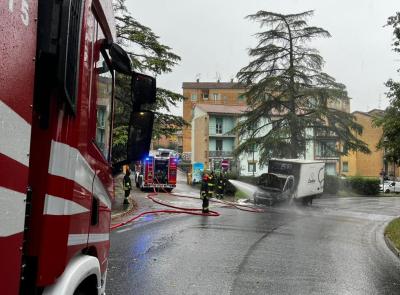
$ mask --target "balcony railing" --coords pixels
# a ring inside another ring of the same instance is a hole
[[[208,153],[210,158],[211,157],[220,157],[224,158],[233,157],[233,152],[231,151],[209,151]]]
[[[322,159],[339,159],[339,154],[337,152],[333,151],[325,151],[319,152],[317,151],[315,155],[315,159],[317,160]]]
[[[336,133],[332,131],[328,130],[326,130],[316,129],[315,132],[315,136],[318,137],[338,137]]]

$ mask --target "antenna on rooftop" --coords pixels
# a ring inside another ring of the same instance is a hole
[[[215,77],[218,83],[220,82],[221,78],[221,76],[219,72],[216,72],[216,77]]]
[[[199,82],[201,77],[201,73],[197,73],[195,76],[195,80],[198,82]]]

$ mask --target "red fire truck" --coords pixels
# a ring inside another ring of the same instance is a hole
[[[161,149],[156,152],[152,153],[148,156],[135,167],[136,171],[135,178],[136,186],[142,190],[157,188],[160,188],[170,193],[176,186],[177,174],[177,170],[178,158],[169,150]]]
[[[0,294],[101,294],[105,287],[109,249],[110,210],[114,192],[112,171],[122,165],[142,158],[148,151],[153,120],[153,113],[140,110],[140,105],[155,101],[155,80],[148,76],[132,73],[129,56],[115,43],[116,35],[111,0],[0,0],[0,242]],[[132,111],[130,115],[129,135],[126,158],[119,163],[111,164],[111,150],[115,78],[116,72],[131,76],[132,85]]]

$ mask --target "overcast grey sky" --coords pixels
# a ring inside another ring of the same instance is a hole
[[[346,85],[351,101],[351,111],[366,111],[377,107],[384,108],[389,104],[385,95],[386,89],[383,83],[390,77],[400,80],[396,69],[400,67],[400,55],[396,55],[391,49],[392,31],[390,27],[383,27],[388,17],[400,10],[400,0],[249,0],[245,1],[231,0],[127,0],[127,6],[137,20],[153,29],[163,43],[173,48],[174,52],[181,56],[182,60],[172,73],[157,77],[159,86],[181,93],[182,82],[194,81],[199,73],[201,81],[216,81],[216,76],[220,76],[222,81],[229,81],[244,66],[250,61],[246,50],[255,45],[256,41],[253,35],[259,31],[258,24],[245,19],[246,15],[262,10],[284,13],[295,13],[307,10],[315,10],[315,16],[309,20],[309,24],[322,27],[331,33],[331,38],[317,40],[311,45],[318,49],[326,62],[324,71]],[[181,115],[181,109],[176,109],[173,113]]]

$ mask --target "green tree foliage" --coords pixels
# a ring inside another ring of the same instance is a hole
[[[390,98],[390,105],[386,109],[384,115],[375,119],[375,124],[383,128],[383,136],[378,144],[378,148],[384,148],[387,152],[387,159],[392,162],[400,160],[400,83],[390,79],[385,84],[388,88],[387,96]],[[387,25],[393,27],[393,32],[394,38],[393,47],[394,51],[400,53],[400,12],[397,12],[397,14],[388,18]],[[400,72],[399,68],[398,72]]]
[[[118,0],[114,2],[114,9],[116,21],[117,43],[124,48],[131,58],[133,69],[136,71],[148,73],[155,76],[166,73],[171,72],[173,67],[180,61],[180,57],[172,52],[171,48],[159,42],[159,38],[150,28],[143,25],[133,18],[131,14],[127,9],[125,4],[125,0]],[[158,138],[163,135],[168,136],[174,133],[187,124],[181,117],[170,114],[170,107],[175,106],[185,98],[181,95],[162,88],[157,88],[157,99],[155,104],[150,106],[143,106],[143,109],[151,110],[155,112],[155,122],[153,128],[153,137]],[[127,139],[127,127],[129,120],[131,105],[130,80],[127,76],[121,74],[117,74],[116,79],[116,96],[113,151],[113,157],[117,159],[123,157],[123,150],[121,150]]]
[[[323,61],[317,50],[307,47],[308,42],[317,37],[330,37],[329,32],[319,27],[308,26],[306,19],[313,15],[313,11],[287,15],[265,11],[260,11],[255,14],[247,16],[248,19],[259,22],[262,31],[257,34],[258,43],[256,47],[249,50],[251,60],[249,64],[240,70],[237,76],[239,80],[248,90],[246,94],[249,107],[245,114],[245,118],[239,123],[236,129],[243,140],[236,150],[236,155],[244,152],[254,144],[258,146],[261,154],[260,162],[264,163],[271,157],[290,157],[295,158],[304,155],[307,142],[315,138],[310,130],[316,130],[329,134],[333,131],[346,146],[346,150],[360,150],[364,152],[369,152],[366,144],[355,137],[362,132],[362,127],[356,123],[352,115],[330,107],[329,102],[345,99],[349,99],[344,85],[339,83],[332,77],[322,71]]]

